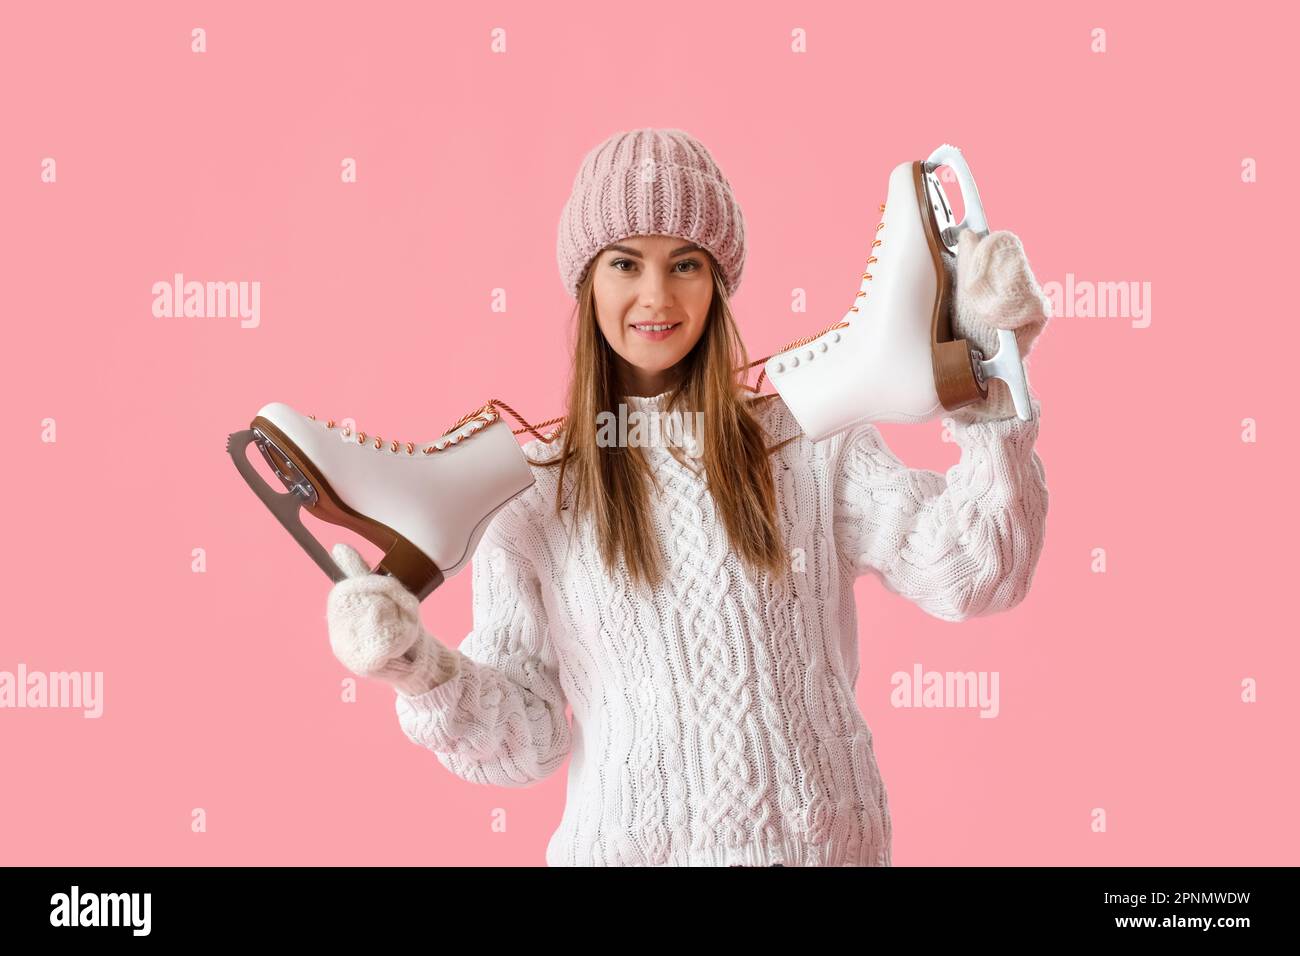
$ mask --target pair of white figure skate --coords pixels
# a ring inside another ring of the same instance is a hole
[[[1020,419],[1030,418],[1029,393],[1014,332],[1000,329],[998,355],[986,358],[965,339],[953,339],[951,320],[958,235],[967,228],[986,236],[988,229],[975,183],[959,149],[945,144],[926,160],[902,163],[891,172],[886,202],[889,224],[878,224],[870,254],[854,304],[839,324],[759,362],[810,441],[819,441],[864,422],[919,422],[986,398],[988,378],[1000,378],[1008,384]],[[534,478],[515,435],[524,430],[552,442],[560,429],[543,436],[505,404],[493,400],[461,419],[436,441],[425,443],[390,441],[300,413],[284,403],[265,404],[247,429],[230,435],[226,446],[242,476],[282,524],[334,582],[347,576],[301,522],[303,507],[323,521],[349,528],[386,551],[374,571],[392,575],[421,601],[469,562],[490,522],[501,509],[532,485]],[[945,165],[953,169],[961,189],[965,217],[956,222],[935,170]],[[254,443],[287,490],[280,493],[263,481],[245,454]],[[499,410],[507,410],[526,427],[512,432]]]

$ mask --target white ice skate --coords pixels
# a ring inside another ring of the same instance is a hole
[[[347,577],[323,545],[304,527],[298,510],[303,507],[322,520],[351,529],[386,552],[373,572],[390,574],[421,601],[468,563],[495,513],[533,484],[533,475],[519,443],[492,401],[461,419],[438,440],[428,443],[390,441],[304,415],[284,403],[265,404],[247,429],[230,435],[226,446],[242,476],[282,524],[334,582]],[[254,442],[288,492],[276,492],[254,468],[244,450]]]
[[[987,236],[988,228],[975,183],[960,150],[945,143],[925,161],[902,163],[891,172],[885,203],[880,208],[887,218],[878,225],[867,263],[875,272],[864,271],[856,302],[837,326],[767,359],[764,370],[811,441],[818,441],[866,421],[918,423],[987,397],[987,379],[1000,378],[1009,385],[1019,419],[1031,418],[1028,389],[1015,334],[999,329],[999,352],[988,359],[966,339],[953,339],[951,312],[955,295],[957,237],[963,229]],[[965,217],[957,223],[935,172],[942,164],[952,168],[960,185]]]

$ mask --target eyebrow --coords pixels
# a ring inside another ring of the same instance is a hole
[[[618,244],[612,244],[606,249],[611,250],[615,250],[640,258],[644,258],[643,254],[637,250],[630,247]],[[669,257],[672,258],[690,252],[703,250],[698,244],[688,244],[677,249],[670,253]]]

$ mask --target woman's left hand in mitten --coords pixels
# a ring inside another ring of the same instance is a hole
[[[1013,233],[1002,229],[981,237],[965,229],[958,238],[956,298],[952,319],[954,337],[967,339],[982,351],[986,359],[995,355],[999,350],[998,329],[1014,330],[1023,362],[1051,315],[1050,301],[1043,293],[1031,270],[1020,239]],[[955,420],[969,423],[1007,418],[1016,415],[1013,398],[1006,383],[999,379],[989,379],[987,398],[948,413]],[[1028,379],[1028,364],[1025,360],[1024,365]]]

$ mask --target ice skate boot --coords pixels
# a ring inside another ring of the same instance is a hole
[[[1011,389],[1018,418],[1030,419],[1029,395],[1015,334],[1000,329],[998,355],[988,359],[966,339],[953,339],[951,316],[955,295],[957,237],[963,229],[987,236],[988,228],[974,180],[959,149],[945,144],[926,160],[903,163],[893,169],[867,264],[856,300],[839,325],[768,358],[764,370],[811,441],[818,441],[866,421],[917,423],[986,398],[989,378],[1002,378]],[[957,223],[934,170],[943,165],[952,167],[961,189],[965,217]]]
[[[300,413],[284,403],[265,404],[247,429],[230,435],[226,446],[242,476],[282,524],[334,582],[347,577],[324,546],[305,527],[298,509],[305,508],[321,520],[351,529],[386,552],[373,572],[390,574],[421,601],[470,561],[481,537],[496,513],[535,481],[520,444],[492,401],[466,416],[433,443],[390,441]],[[245,448],[253,442],[288,491],[278,492],[265,482],[249,460]]]

